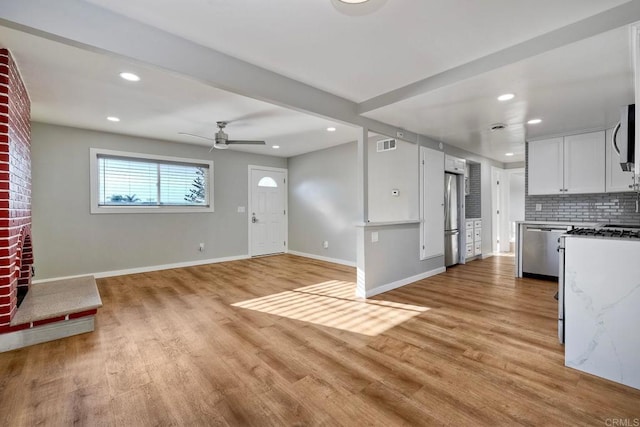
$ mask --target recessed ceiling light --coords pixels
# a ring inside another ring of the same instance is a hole
[[[274,149],[278,149],[281,147],[278,145],[273,145],[272,148]]]
[[[500,101],[507,101],[512,99],[516,96],[515,95],[511,93],[507,93],[507,94],[500,95],[497,99]]]
[[[352,4],[356,4],[363,3],[369,0],[338,0],[344,3]]]
[[[140,77],[138,75],[128,72],[122,72],[121,74],[120,72],[120,77],[126,80],[134,82],[140,81]]]
[[[336,128],[334,127],[328,127],[326,130],[329,132],[335,132],[336,130]]]
[[[118,122],[121,120],[117,117],[113,116],[108,116],[107,119],[109,121],[114,122]]]
[[[514,156],[514,153],[510,152],[506,153],[505,152],[505,156],[512,157],[510,156]]]
[[[532,119],[527,122],[529,124],[538,124],[542,122],[542,120],[540,119]]]

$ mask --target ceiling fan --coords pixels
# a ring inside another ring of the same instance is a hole
[[[228,122],[224,121],[217,121],[218,130],[215,134],[214,138],[205,137],[205,136],[187,133],[183,132],[178,133],[182,135],[186,135],[203,139],[214,142],[209,152],[211,152],[214,148],[219,149],[228,149],[230,144],[245,145],[266,145],[265,141],[255,140],[229,140],[228,135],[223,129],[227,126]]]

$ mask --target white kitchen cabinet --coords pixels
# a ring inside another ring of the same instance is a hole
[[[563,145],[563,137],[529,142],[528,147],[528,195],[559,194],[563,193],[563,160],[564,156]]]
[[[466,258],[468,259],[482,254],[482,244],[481,240],[482,228],[481,229],[482,223],[481,219],[472,219],[465,222],[466,227],[465,231],[466,235]]]
[[[454,156],[446,155],[445,158],[445,171],[454,173],[459,174],[464,174],[466,166],[466,160],[455,157]]]
[[[603,193],[605,190],[605,149],[604,145],[605,141],[605,131],[601,131],[569,136],[564,138],[564,193]]]
[[[613,129],[608,129],[606,132],[605,144],[606,162],[605,175],[606,173],[605,184],[605,192],[620,192],[633,191],[632,186],[633,181],[632,178],[633,175],[631,171],[627,172],[623,171],[619,162],[619,156],[612,147],[611,141]]]
[[[420,192],[421,196],[420,205],[421,222],[420,227],[420,259],[425,259],[444,255],[444,153],[440,151],[424,147],[420,147]]]
[[[529,142],[528,169],[528,195],[560,194],[601,193],[605,191],[605,136],[604,131],[582,134]]]

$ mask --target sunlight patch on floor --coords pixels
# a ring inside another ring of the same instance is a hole
[[[261,312],[320,325],[371,336],[377,335],[418,315],[430,309],[425,307],[380,300],[363,299],[355,297],[355,283],[342,281],[328,281],[309,286],[232,304],[232,306]]]

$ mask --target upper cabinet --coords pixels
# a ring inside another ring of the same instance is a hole
[[[466,160],[462,159],[449,155],[445,155],[445,165],[444,167],[446,172],[456,173],[457,174],[464,174],[465,172]]]
[[[606,175],[605,188],[606,192],[620,192],[633,191],[633,173],[630,171],[626,172],[622,170],[619,161],[619,156],[612,147],[611,141],[612,137],[613,129],[606,130],[606,139],[605,143],[606,147]]]
[[[528,144],[528,195],[553,194],[557,194],[562,193],[564,189],[563,178],[563,138],[554,138],[550,139],[535,141]]]
[[[605,131],[588,133],[564,137],[564,193],[601,193],[605,191]]]
[[[602,131],[530,142],[528,146],[528,195],[557,194],[601,193],[605,191],[605,133]]]

